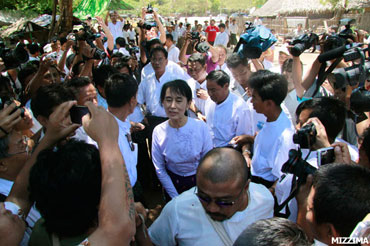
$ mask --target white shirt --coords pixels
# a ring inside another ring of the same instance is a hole
[[[122,36],[125,40],[127,45],[129,42],[128,43],[129,39],[130,36],[128,31],[122,31]]]
[[[184,36],[185,32],[186,32],[186,28],[184,26],[180,27],[182,28],[178,27],[177,28],[178,37],[180,37]]]
[[[266,122],[261,130],[255,139],[254,145],[254,149],[251,168],[251,174],[262,178],[268,181],[275,181],[282,175],[281,168],[284,163],[288,160],[288,154],[290,149],[296,148],[296,146],[293,142],[293,135],[295,131],[294,127],[289,119],[283,111],[279,115],[278,119],[272,122]]]
[[[118,21],[117,20],[116,24],[114,24],[111,22],[108,23],[108,27],[110,30],[114,40],[114,44],[116,39],[116,38],[121,37],[123,37],[123,29],[122,31],[124,24],[124,22]]]
[[[165,70],[173,74],[175,74],[179,77],[176,79],[181,79],[186,81],[186,80],[190,78],[190,77],[185,70],[181,68],[181,66],[174,62],[170,60],[168,60],[168,63]],[[154,70],[151,63],[149,62],[148,64],[143,67],[141,74],[141,80],[143,81],[145,78],[147,76],[154,73]]]
[[[296,123],[296,110],[299,104],[300,104],[297,99],[297,97],[296,90],[294,89],[290,92],[289,92],[283,102],[283,103],[288,110],[290,114],[293,125],[297,124]]]
[[[203,113],[201,114],[205,114],[205,106],[208,100],[210,100],[209,98],[206,100],[197,97],[197,90],[202,89],[206,91],[207,91],[207,82],[206,80],[201,83],[192,78],[191,78],[186,81],[192,90],[193,94],[193,99],[194,103],[198,110],[199,110]]]
[[[134,186],[137,180],[137,169],[136,169],[138,153],[138,149],[137,144],[136,144],[131,141],[130,143],[127,135],[130,134],[130,128],[131,126],[129,121],[127,118],[124,122],[114,116],[118,124],[119,129],[118,144],[122,155],[125,162],[126,167],[132,188]],[[133,145],[134,150],[131,149],[131,145]]]
[[[211,130],[211,135],[213,139],[214,147],[221,147],[228,146],[233,137],[244,134],[246,134],[247,125],[249,124],[250,120],[248,112],[248,108],[245,102],[241,98],[234,94],[229,92],[228,96],[223,103],[217,104],[211,100],[206,103],[205,112],[207,123]]]
[[[162,117],[167,117],[164,109],[160,101],[160,96],[161,90],[164,84],[171,81],[179,78],[179,76],[168,71],[167,66],[165,73],[160,77],[159,82],[154,73],[149,75],[139,84],[137,100],[138,104],[142,104],[146,103],[147,109],[152,115]]]
[[[118,51],[119,52],[126,56],[130,56],[130,54],[125,47],[121,47]]]
[[[168,60],[177,63],[179,62],[179,56],[180,52],[179,48],[176,47],[175,44],[171,44],[173,45],[168,49],[167,48],[168,54]]]
[[[229,40],[229,36],[225,31],[223,32],[218,32],[216,37],[215,39],[214,46],[218,45],[222,45],[226,47],[227,47],[227,45]]]
[[[135,40],[136,38],[136,33],[134,29],[128,31],[129,35],[129,39],[131,40]]]
[[[185,246],[203,246],[205,245],[220,246],[224,245],[217,233],[206,216],[205,210],[194,192],[195,188],[192,188],[173,199],[165,206],[160,215],[154,222],[149,229],[149,235],[152,241],[155,245],[176,246],[174,245]],[[269,190],[260,184],[250,183],[249,188],[249,202],[247,208],[242,211],[236,212],[231,218],[218,223],[222,223],[231,240],[235,242],[237,238],[247,226],[261,219],[271,218],[273,215],[274,200]]]
[[[235,24],[232,23],[230,24],[229,25],[230,34],[237,34],[238,30],[238,26],[235,22]]]
[[[90,136],[88,136],[83,127],[82,125],[81,127],[80,127],[75,131],[75,135],[73,136],[72,137],[72,138],[83,141],[89,144],[95,145],[98,149],[98,145],[97,142],[93,140]]]
[[[152,158],[156,171],[158,177],[166,191],[172,198],[178,195],[178,193],[169,176],[166,170],[167,169],[176,174],[182,176],[190,176],[195,174],[200,160],[213,147],[211,137],[207,125],[202,121],[188,117],[187,123],[182,127],[177,129],[170,126],[168,120],[158,125],[154,128],[152,142]]]

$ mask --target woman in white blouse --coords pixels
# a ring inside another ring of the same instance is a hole
[[[155,127],[153,132],[152,149],[152,158],[156,171],[158,177],[166,193],[166,197],[172,199],[182,192],[187,190],[196,185],[195,174],[199,163],[201,159],[213,146],[208,126],[202,121],[188,117],[186,113],[192,100],[192,91],[186,82],[182,80],[174,80],[163,85],[160,98],[162,104],[169,119]]]

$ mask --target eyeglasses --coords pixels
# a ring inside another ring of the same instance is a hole
[[[230,201],[225,200],[221,200],[213,199],[203,194],[198,193],[198,188],[196,187],[194,191],[195,194],[201,202],[205,203],[208,205],[213,201],[218,206],[222,208],[223,207],[229,207],[233,206],[240,197],[244,190],[244,186],[238,195],[234,200]]]
[[[125,135],[129,144],[131,151],[134,151],[135,150],[135,146],[133,142],[130,134],[128,133]]]

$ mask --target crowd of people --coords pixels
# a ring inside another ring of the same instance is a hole
[[[286,43],[279,53],[278,65],[274,65],[274,45],[264,50],[259,58],[250,59],[233,50],[242,32],[233,18],[217,24],[213,18],[203,24],[195,21],[194,25],[160,17],[149,5],[142,10],[142,18],[136,27],[113,11],[106,13],[105,19],[98,17],[87,19],[68,33],[61,33],[42,46],[34,40],[19,38],[11,49],[4,49],[2,53],[0,87],[0,245],[159,245],[163,246],[232,245],[272,246],[337,245],[340,238],[354,237],[369,244],[370,182],[370,128],[369,111],[370,69],[363,59],[344,61],[332,56],[328,60],[337,70],[329,69],[333,76],[322,77],[327,62],[319,55],[304,75],[300,56],[292,52],[293,46]],[[344,36],[332,31],[319,41],[321,54],[353,44],[355,35]],[[163,196],[164,209],[149,223],[146,195],[159,190]],[[358,74],[349,78],[339,77],[347,69]],[[361,96],[360,104],[355,105],[354,94]],[[262,20],[256,19],[254,25],[262,25]],[[304,34],[299,25],[297,35]],[[361,63],[365,69],[355,69]]]

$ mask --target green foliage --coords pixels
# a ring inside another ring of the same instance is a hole
[[[38,13],[42,14],[46,13],[50,13],[52,12],[52,8],[53,0],[37,0],[39,1],[31,0],[0,0],[0,9],[7,9],[14,10],[27,11],[31,10]]]

